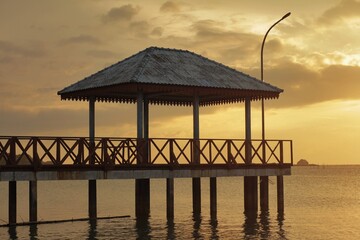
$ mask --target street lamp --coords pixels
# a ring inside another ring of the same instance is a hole
[[[291,12],[286,13],[281,19],[274,23],[267,31],[264,37],[262,42],[261,53],[261,81],[264,81],[263,76],[263,53],[265,41],[268,34],[273,27],[286,18],[291,15]],[[265,143],[265,125],[264,106],[264,97],[262,97],[262,141],[263,149],[262,147],[263,152],[262,153],[263,159],[263,163],[266,163],[265,154],[266,154]]]

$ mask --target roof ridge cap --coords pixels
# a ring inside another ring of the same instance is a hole
[[[144,71],[146,66],[149,61],[150,58],[149,55],[151,53],[157,48],[155,47],[149,47],[142,51],[142,52],[146,52],[140,61],[140,63],[139,68],[135,72],[132,77],[131,76],[130,82],[137,82],[139,78],[142,74]]]

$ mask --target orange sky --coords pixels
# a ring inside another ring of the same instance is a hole
[[[360,2],[353,0],[256,1],[252,0],[199,1],[146,1],[98,0],[58,1],[38,0],[18,1],[0,1],[0,135],[87,135],[87,104],[83,102],[60,101],[57,91],[111,64],[151,46],[187,49],[259,78],[260,74],[260,47],[263,36],[268,28],[290,10],[291,15],[272,30],[267,39],[264,56],[264,80],[285,90],[279,99],[266,102],[266,126],[268,139],[294,139],[295,161],[303,158],[317,164],[360,164]],[[244,138],[244,113],[243,104],[200,108],[200,136],[206,138]],[[192,137],[192,109],[188,107],[175,107],[151,106],[151,137]],[[135,136],[135,105],[117,104],[97,104],[97,136]],[[259,103],[255,102],[253,106],[253,138],[260,138],[261,125]]]

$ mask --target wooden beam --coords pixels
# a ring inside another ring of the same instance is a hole
[[[284,187],[283,176],[277,176],[277,204],[279,214],[284,212]]]
[[[250,98],[246,98],[245,103],[245,163],[247,164],[251,164],[252,160],[251,159],[252,155],[251,142],[251,100]]]
[[[217,181],[216,177],[210,177],[210,215],[212,220],[216,220],[217,218]]]
[[[96,219],[97,217],[97,197],[96,180],[89,180],[88,183],[88,214],[90,219]],[[92,151],[95,147],[95,98],[90,98],[89,101],[89,133],[90,147],[90,151]],[[90,164],[95,164],[95,160],[94,156],[90,158]]]
[[[199,112],[200,100],[198,95],[194,95],[193,106],[193,133],[194,145],[193,149],[194,149],[193,163],[196,164],[200,164],[200,160],[199,141],[200,136],[199,121]],[[193,201],[193,214],[197,215],[201,213],[201,179],[199,178],[194,178],[192,179]]]
[[[260,176],[260,208],[262,212],[265,212],[269,210],[269,177],[267,176]]]
[[[174,178],[167,178],[166,181],[166,195],[167,213],[167,219],[170,220],[174,219]]]
[[[8,208],[9,206],[8,212],[9,224],[16,224],[17,220],[17,182],[15,181],[9,181],[9,195]]]
[[[258,208],[258,181],[257,176],[245,176],[244,179],[244,204],[245,212],[257,212]]]
[[[29,181],[29,222],[37,222],[37,181]]]
[[[135,214],[137,218],[149,217],[150,211],[150,179],[135,179]],[[148,103],[145,103],[144,95],[142,92],[138,92],[137,97],[137,132],[138,146],[145,137],[148,137],[148,123],[149,119],[148,114],[149,114],[148,107]],[[137,164],[147,163],[147,150],[142,152],[146,154],[138,154]],[[140,150],[145,150],[143,149],[137,149]]]

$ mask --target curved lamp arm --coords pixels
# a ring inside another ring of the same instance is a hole
[[[266,38],[271,29],[280,22],[286,18],[291,15],[291,12],[288,12],[288,13],[284,15],[281,19],[274,23],[267,31],[264,37],[262,42],[261,53],[261,80],[264,81],[263,78],[263,51]]]

